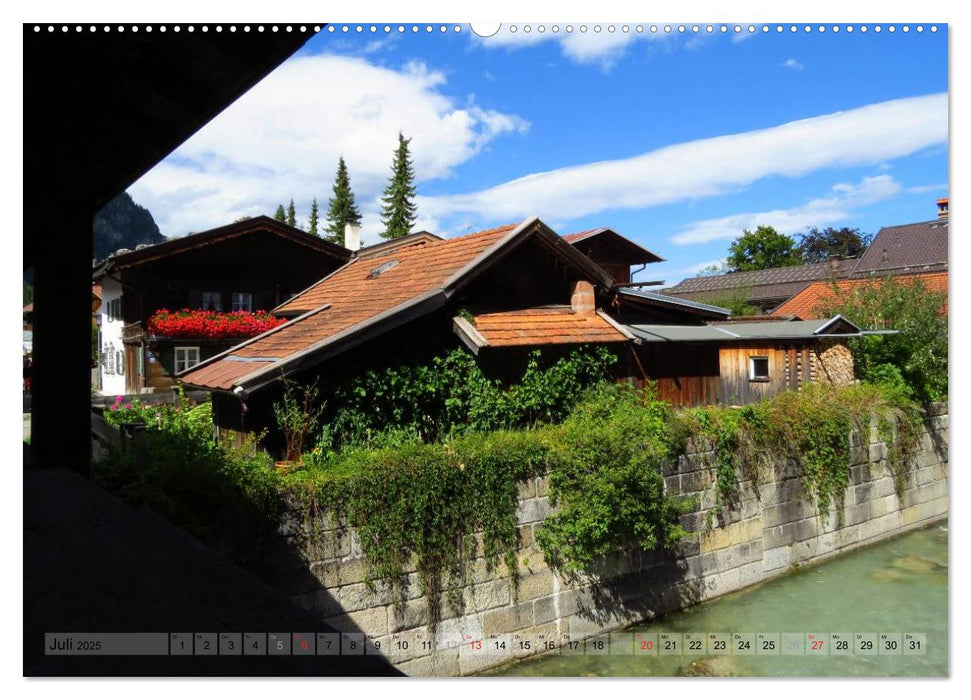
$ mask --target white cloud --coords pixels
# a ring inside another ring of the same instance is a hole
[[[566,32],[567,23],[559,24],[559,32],[553,33],[550,28],[554,25],[543,25],[547,30],[539,33],[537,24],[528,32],[524,31],[525,25],[504,24],[496,34],[490,37],[482,37],[472,34],[474,42],[483,47],[513,49],[534,46],[547,41],[554,41],[558,43],[564,56],[580,64],[598,64],[606,70],[612,67],[635,41],[662,41],[675,35],[661,32],[651,33],[646,27],[639,34],[635,29],[635,25],[628,25],[629,32],[622,31],[623,25],[597,24],[573,25],[573,32]],[[615,27],[613,33],[608,30],[609,26]],[[580,31],[581,26],[587,27],[585,32]],[[600,32],[595,31],[595,27],[600,27]]]
[[[798,61],[794,58],[789,58],[780,65],[783,67],[788,68],[793,70],[800,71],[804,69],[804,64]]]
[[[677,144],[624,159],[583,164],[528,175],[484,190],[463,194],[419,198],[419,209],[434,217],[463,216],[484,222],[516,221],[530,214],[565,221],[613,209],[634,209],[723,194],[770,176],[798,177],[823,168],[867,166],[907,155],[947,141],[948,128],[947,95],[943,93],[891,101],[793,122],[770,128]]]
[[[913,186],[906,189],[907,193],[912,194],[921,194],[931,192],[937,192],[942,193],[941,196],[946,196],[948,191],[949,186],[947,182],[940,184],[936,184]]]
[[[154,212],[165,235],[178,235],[222,225],[241,216],[273,212],[278,204],[294,197],[301,220],[307,216],[313,196],[325,208],[340,155],[345,157],[359,206],[363,209],[365,235],[377,228],[378,199],[386,182],[399,130],[409,137],[418,182],[450,177],[454,168],[470,159],[501,134],[526,132],[529,124],[516,115],[485,109],[468,100],[461,105],[443,92],[446,76],[416,61],[399,70],[374,65],[361,58],[318,55],[293,58],[263,80],[130,188],[133,198]]]
[[[854,185],[842,183],[833,186],[829,194],[793,208],[753,213],[744,213],[696,222],[689,224],[679,233],[671,238],[671,242],[677,245],[699,244],[722,239],[733,239],[739,236],[744,229],[753,230],[759,225],[773,226],[778,232],[791,235],[811,226],[822,226],[846,220],[854,209],[890,198],[900,193],[901,185],[889,175],[865,177],[859,184]]]

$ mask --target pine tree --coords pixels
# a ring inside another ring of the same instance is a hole
[[[350,186],[348,171],[342,155],[339,160],[333,191],[333,197],[329,199],[328,208],[326,218],[328,222],[323,238],[339,245],[344,245],[344,228],[347,223],[359,224],[362,216],[356,206],[354,196]]]
[[[319,213],[317,199],[313,198],[310,214],[308,221],[308,233],[315,235],[319,235],[318,229],[319,221]]]
[[[294,201],[291,197],[287,211],[286,218],[286,223],[292,227],[296,227],[296,218]]]
[[[399,131],[399,143],[394,156],[391,178],[382,198],[382,222],[386,229],[380,236],[389,239],[399,238],[410,233],[416,219],[416,207],[414,203],[415,192],[414,181],[415,177],[408,146],[410,142]]]
[[[281,222],[286,222],[286,214],[284,208],[282,204],[280,204],[277,209],[274,215],[274,219]]]

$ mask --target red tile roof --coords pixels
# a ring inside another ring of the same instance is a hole
[[[773,310],[773,316],[788,315],[795,315],[802,319],[822,318],[817,308],[833,301],[834,294],[832,282],[817,282],[810,285]],[[919,274],[893,277],[898,282],[920,279],[929,292],[948,294],[948,272],[938,272],[937,273]],[[845,291],[862,284],[879,283],[879,279],[850,279],[835,282],[838,290]],[[947,313],[946,301],[943,312]]]
[[[474,317],[474,328],[491,346],[498,347],[507,346],[623,342],[628,338],[597,313],[578,313],[569,307],[556,308],[540,308],[482,314]]]
[[[403,248],[365,259],[355,259],[276,309],[275,313],[303,313],[299,317],[282,326],[235,347],[223,354],[190,370],[180,377],[186,384],[214,390],[230,390],[248,375],[258,373],[280,361],[284,361],[361,330],[375,321],[395,314],[443,289],[466,268],[481,259],[522,224],[513,224],[456,238],[428,242],[420,246]],[[396,263],[382,272],[382,265]]]

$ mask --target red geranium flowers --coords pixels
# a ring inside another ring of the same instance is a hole
[[[264,311],[249,312],[245,311],[223,312],[184,309],[179,311],[170,311],[166,309],[160,309],[148,320],[148,330],[154,336],[170,338],[201,339],[243,339],[253,337],[285,323],[285,319],[279,319]]]

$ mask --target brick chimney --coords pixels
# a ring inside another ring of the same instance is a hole
[[[948,197],[937,199],[938,214],[938,218],[948,218]]]
[[[596,310],[596,302],[594,288],[592,284],[585,280],[579,280],[573,284],[571,299],[571,306],[574,312],[581,314],[593,314]]]
[[[360,227],[358,224],[346,223],[344,229],[344,247],[351,251],[355,251],[359,250],[361,246]]]

